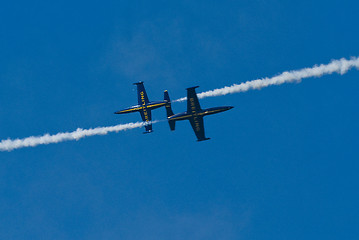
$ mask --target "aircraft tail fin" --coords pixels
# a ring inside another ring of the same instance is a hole
[[[171,103],[168,92],[166,89],[164,92],[164,99],[167,103],[165,107],[166,107],[167,118],[168,117],[169,117],[175,114],[173,112],[172,110]]]
[[[164,93],[164,99],[167,103],[165,107],[166,107],[166,110],[167,118],[174,115],[171,105],[171,103],[169,95],[167,90],[165,90]],[[172,132],[173,131],[175,130],[175,121],[173,120],[168,120],[169,126]]]
[[[164,93],[164,101],[170,102],[170,98],[167,90],[165,90]]]

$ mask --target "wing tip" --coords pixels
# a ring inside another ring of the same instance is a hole
[[[145,83],[142,81],[138,81],[140,82],[133,83],[133,85],[139,85]]]
[[[153,132],[153,130],[150,130],[143,132],[143,134],[148,134]]]
[[[192,87],[186,88],[186,90],[189,90],[194,89],[200,87],[198,86],[194,86]]]
[[[203,139],[198,139],[197,142],[206,141],[206,140],[210,140],[212,138],[205,138]]]

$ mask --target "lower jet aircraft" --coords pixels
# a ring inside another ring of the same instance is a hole
[[[189,120],[198,140],[196,141],[202,141],[211,139],[205,137],[203,118],[205,116],[214,114],[222,112],[229,110],[233,108],[233,106],[226,106],[210,108],[205,109],[201,109],[195,89],[199,86],[187,88],[187,111],[182,113],[174,114],[172,110],[170,100],[166,106],[167,117],[170,128],[172,131],[175,130],[175,122],[182,120]],[[167,98],[169,101],[168,93],[165,93],[165,97],[167,94]]]
[[[137,86],[138,101],[138,105],[131,107],[115,112],[115,114],[122,114],[134,112],[139,112],[143,121],[145,122],[149,122],[152,120],[151,111],[160,107],[165,106],[169,103],[169,99],[167,91],[165,91],[165,96],[163,101],[150,102],[147,95],[146,91],[144,87],[143,82],[139,81],[141,82],[135,83],[133,84]],[[153,131],[152,128],[152,124],[145,125],[145,131],[144,133],[150,133]]]

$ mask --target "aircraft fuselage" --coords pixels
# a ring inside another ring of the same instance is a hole
[[[194,110],[190,112],[185,112],[176,114],[169,117],[168,116],[168,120],[178,121],[183,120],[188,120],[192,118],[196,118],[199,116],[203,117],[205,116],[214,114],[222,112],[229,110],[233,108],[232,106],[225,106],[221,107],[216,107],[204,109],[198,112]]]
[[[115,112],[115,114],[123,114],[133,112],[137,112],[143,110],[144,112],[148,110],[153,110],[162,107],[169,103],[166,101],[158,101],[156,102],[151,102],[147,104],[140,105],[136,105],[119,111]]]

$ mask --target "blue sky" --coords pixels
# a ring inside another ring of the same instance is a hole
[[[299,84],[287,84],[220,97],[201,99],[201,107],[228,105],[236,106],[230,111],[205,118],[206,135],[212,140],[197,144],[189,122],[179,122],[175,132],[170,132],[166,123],[154,124],[154,133],[143,135],[140,129],[55,144],[0,153],[0,239],[305,239],[356,239],[359,234],[358,177],[359,71],[353,70],[342,76],[336,74],[316,79],[307,79]],[[165,88],[173,99],[185,96],[185,88],[197,85],[204,91],[263,77],[270,77],[287,70],[309,67],[335,59],[359,55],[358,36],[357,1],[225,1],[62,1],[57,3],[45,1],[15,1],[3,3],[0,9],[0,103],[0,139],[23,137],[101,126],[108,126],[140,120],[139,114],[113,115],[114,111],[136,104],[137,98],[133,82],[144,81],[150,100],[162,100]],[[158,109],[153,114],[154,119],[165,119],[165,109]],[[172,106],[176,113],[186,109],[186,103],[177,103]]]

